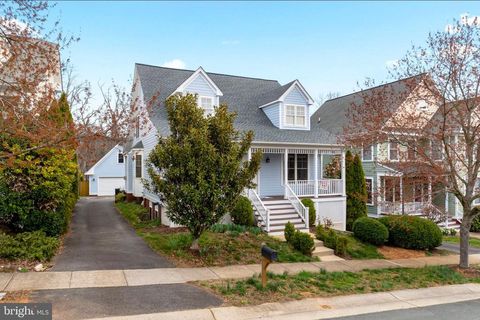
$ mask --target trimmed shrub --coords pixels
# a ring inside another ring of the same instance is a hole
[[[295,234],[296,230],[294,226],[291,222],[287,222],[284,229],[284,236],[286,241],[290,243],[290,242]]]
[[[402,215],[403,216],[392,216],[380,218],[379,221],[387,227],[389,234],[388,241],[391,245],[409,249],[417,249],[419,250],[432,249],[442,244],[442,233],[439,227],[432,221],[418,217]]]
[[[324,246],[328,248],[335,249],[337,240],[337,236],[336,232],[332,229],[330,229],[326,235],[323,241],[324,242]]]
[[[314,241],[312,237],[309,234],[301,232],[297,230],[291,239],[291,243],[294,248],[295,249],[305,255],[311,255],[312,252],[314,248]]]
[[[316,217],[316,211],[314,202],[310,199],[306,198],[308,199],[302,199],[301,201],[304,206],[308,208],[309,208],[309,225],[310,227],[315,225]]]
[[[253,209],[252,205],[250,201],[247,197],[240,196],[234,208],[231,213],[232,222],[238,225],[250,226],[254,226],[255,224]]]
[[[323,225],[319,224],[316,228],[316,238],[321,241],[325,241],[324,240],[327,235],[327,230]]]
[[[354,236],[360,240],[377,246],[382,245],[388,240],[389,234],[387,227],[380,222],[373,218],[365,217],[361,217],[356,220],[353,225],[353,230]]]
[[[470,230],[472,232],[480,232],[480,214],[473,219],[472,224]]]
[[[59,246],[60,243],[58,239],[54,237],[48,237],[43,231],[37,231],[35,232],[30,232],[20,233],[14,236],[4,234],[0,234],[0,257],[11,260],[16,260],[18,259],[36,261],[49,261],[54,255]]]
[[[346,237],[342,236],[338,236],[336,242],[336,244],[334,250],[336,255],[345,256],[346,256],[347,250],[348,240]]]
[[[115,195],[115,202],[124,202],[126,198],[126,194],[123,192],[121,192]]]

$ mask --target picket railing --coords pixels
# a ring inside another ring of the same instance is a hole
[[[270,231],[269,218],[269,210],[265,207],[258,194],[253,189],[249,189],[248,192],[248,197],[252,203],[255,208],[257,212],[261,217],[264,223],[264,229],[267,233],[268,232]]]
[[[292,204],[296,211],[304,222],[306,227],[308,228],[309,226],[309,209],[305,207],[298,197],[289,185],[290,184],[286,184],[285,187],[285,196]]]
[[[342,195],[343,193],[343,183],[342,179],[319,179],[317,187],[317,196]],[[297,196],[315,196],[315,180],[289,180],[288,183],[290,187]]]

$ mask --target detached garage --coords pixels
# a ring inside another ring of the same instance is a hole
[[[113,196],[115,193],[115,189],[125,190],[125,168],[123,151],[123,147],[119,145],[116,145],[101,159],[85,173],[89,181],[89,195],[106,196]]]

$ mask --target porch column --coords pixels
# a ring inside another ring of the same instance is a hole
[[[430,206],[432,202],[432,181],[430,176],[428,179],[428,202]]]
[[[284,153],[284,179],[285,189],[287,188],[288,182],[288,150],[289,149],[285,148]],[[284,193],[284,196],[286,196],[286,190]]]
[[[399,193],[400,199],[401,211],[402,215],[405,214],[404,206],[403,195],[403,178],[404,177],[400,176],[399,189],[400,187]]]
[[[252,160],[251,159],[252,152],[250,147],[248,150],[247,157],[248,161]]]
[[[315,149],[314,156],[314,198],[318,198],[318,149]]]
[[[321,153],[320,156],[320,179],[323,179],[324,175],[323,177],[323,153]]]
[[[342,187],[342,195],[345,196],[346,196],[346,176],[345,159],[345,152],[346,151],[342,150],[341,159],[341,169]]]

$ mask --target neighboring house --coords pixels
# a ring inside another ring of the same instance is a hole
[[[414,172],[405,172],[405,166],[400,165],[400,156],[406,156],[408,160],[414,161],[414,154],[409,152],[408,148],[393,141],[382,141],[371,145],[366,145],[359,150],[365,175],[368,192],[367,206],[369,215],[375,217],[387,214],[403,214],[422,215],[427,208],[439,212],[447,212],[449,217],[460,218],[460,206],[453,194],[446,192],[442,186],[435,186],[427,179],[416,179]],[[425,75],[404,79],[373,88],[328,100],[320,108],[318,114],[325,129],[340,138],[344,132],[344,128],[348,127],[348,115],[350,108],[354,105],[361,105],[364,95],[376,94],[387,86],[388,91],[394,93],[394,97],[384,108],[390,108],[389,112],[394,117],[402,112],[403,108],[415,108],[419,112],[425,113],[427,119],[432,119],[438,109],[437,105],[415,98],[418,90],[422,90],[422,82]],[[454,221],[449,221],[448,227],[454,225]],[[416,101],[415,105],[411,105],[410,101]],[[439,158],[441,160],[441,148]],[[411,85],[412,80],[415,84]]]
[[[106,196],[111,196],[115,194],[115,189],[125,190],[125,158],[123,152],[123,147],[117,144],[84,174],[88,176],[89,186],[89,195]]]
[[[257,219],[264,229],[269,232],[282,232],[286,222],[291,221],[299,229],[308,230],[308,216],[306,208],[300,202],[299,198],[311,198],[316,204],[317,220],[322,222],[326,218],[331,220],[336,228],[345,230],[346,206],[344,171],[344,153],[341,145],[337,145],[335,136],[323,129],[316,113],[309,117],[314,101],[297,79],[282,86],[278,81],[206,72],[200,67],[196,71],[166,68],[141,64],[136,64],[134,74],[134,89],[133,100],[139,103],[140,109],[154,97],[156,102],[149,111],[146,126],[140,126],[141,120],[137,120],[137,125],[132,131],[131,140],[126,149],[126,190],[128,199],[139,198],[143,199],[143,203],[153,211],[161,211],[162,223],[172,225],[166,216],[164,207],[159,196],[148,191],[143,184],[143,179],[149,180],[146,165],[146,158],[157,143],[158,136],[164,137],[170,134],[169,126],[164,102],[171,95],[177,93],[197,93],[199,106],[204,109],[207,116],[214,111],[214,107],[224,103],[228,105],[229,110],[237,113],[235,124],[236,129],[241,131],[252,130],[255,134],[251,149],[245,157],[250,157],[252,151],[263,150],[263,158],[260,169],[255,179],[256,189],[246,191],[255,208]],[[342,158],[342,177],[338,179],[327,179],[322,177],[324,168],[336,155]]]

